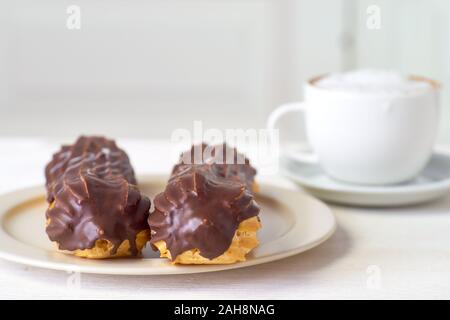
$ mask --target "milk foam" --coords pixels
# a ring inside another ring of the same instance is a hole
[[[341,73],[336,73],[325,76],[314,83],[315,86],[329,90],[343,91],[353,93],[394,94],[392,95],[403,94],[409,94],[427,91],[432,89],[433,87],[429,82],[417,80],[413,80],[397,72],[384,70],[361,69],[363,70],[358,70]]]

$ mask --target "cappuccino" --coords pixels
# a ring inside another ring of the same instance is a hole
[[[339,181],[367,185],[387,185],[405,182],[415,177],[425,166],[432,152],[438,125],[438,96],[439,86],[435,81],[421,77],[408,77],[395,72],[376,70],[361,70],[316,77],[305,83],[305,101],[286,104],[273,111],[268,120],[268,128],[274,129],[278,120],[285,115],[295,112],[303,113],[305,123],[298,123],[306,129],[307,140],[298,141],[303,147],[307,141],[313,150],[288,152],[288,157],[298,162],[319,164],[329,176]]]
[[[340,73],[333,73],[325,76],[313,82],[315,86],[324,89],[352,93],[367,93],[379,95],[408,95],[433,90],[433,85],[427,81],[403,75],[400,73],[392,71],[372,69],[364,69]]]

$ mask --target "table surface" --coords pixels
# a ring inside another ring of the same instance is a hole
[[[450,196],[426,204],[402,208],[382,209],[355,208],[331,205],[337,218],[338,228],[335,234],[323,244],[309,251],[290,258],[253,267],[215,273],[168,276],[116,276],[87,274],[77,275],[31,267],[0,260],[0,298],[7,299],[23,298],[28,299],[74,298],[137,299],[294,299],[428,298],[433,299],[450,298]],[[20,188],[43,183],[43,168],[51,155],[59,146],[59,142],[33,138],[0,138],[0,194]],[[126,149],[138,174],[169,172],[171,166],[166,157],[170,145],[165,141],[120,140],[120,145]],[[288,188],[293,188],[303,192],[299,187],[280,177],[259,177]]]

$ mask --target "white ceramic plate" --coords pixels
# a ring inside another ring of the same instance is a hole
[[[319,165],[302,163],[288,158],[282,158],[282,173],[287,177],[298,183],[313,195],[321,199],[343,204],[384,207],[389,206],[411,205],[432,200],[445,195],[450,194],[450,156],[444,153],[438,152],[434,152],[428,164],[415,179],[402,184],[387,186],[365,186],[350,184],[334,180],[326,175],[322,170]]]
[[[317,246],[331,236],[336,226],[334,215],[325,204],[307,195],[291,191],[266,184],[260,184],[261,191],[257,198],[261,208],[260,216],[263,227],[259,232],[260,246],[253,251],[245,262],[229,265],[210,265],[176,266],[172,265],[165,259],[161,259],[149,246],[144,250],[143,259],[123,259],[89,260],[57,252],[45,233],[45,211],[47,205],[44,198],[44,187],[37,187],[20,190],[0,197],[0,257],[15,262],[44,268],[91,273],[139,275],[200,273],[246,267],[280,259],[294,255]],[[163,189],[166,181],[166,177],[158,176],[149,176],[139,179],[141,190],[146,194],[152,197]]]

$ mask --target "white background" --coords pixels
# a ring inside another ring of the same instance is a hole
[[[173,128],[192,128],[192,120],[203,120],[207,127],[230,128],[263,127],[268,113],[281,103],[302,98],[302,82],[312,75],[358,67],[379,67],[396,69],[408,73],[416,73],[436,78],[443,83],[443,122],[440,139],[450,142],[450,2],[443,0],[426,1],[414,0],[385,1],[345,0],[161,0],[157,1],[93,0],[40,0],[0,0],[0,136],[33,136],[74,137],[82,133],[99,133],[117,137],[169,138]],[[81,30],[66,29],[67,7],[73,4],[81,7]],[[381,11],[381,30],[367,29],[367,6],[377,4]]]

